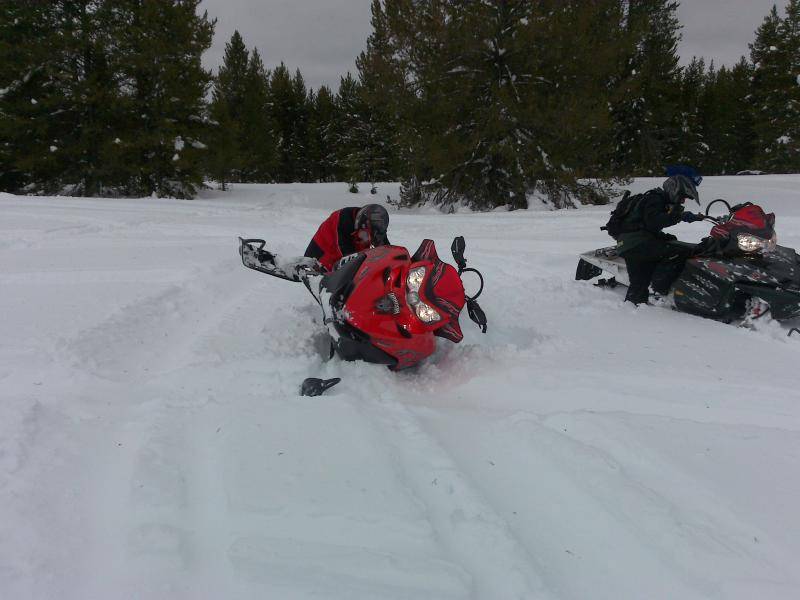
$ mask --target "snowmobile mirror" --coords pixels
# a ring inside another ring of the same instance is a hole
[[[471,272],[475,273],[478,277],[480,282],[480,286],[478,292],[471,296],[465,293],[465,297],[469,300],[476,300],[481,294],[484,288],[484,280],[481,273],[477,270],[473,268],[465,268],[460,271],[460,275],[467,272]]]
[[[340,378],[334,378],[326,380],[315,378],[307,378],[301,383],[300,394],[303,396],[318,396],[323,394],[327,390],[338,384],[341,380]]]
[[[725,200],[720,198],[714,200],[708,204],[705,210],[705,216],[708,217],[710,216],[710,211],[711,207],[718,203],[723,203],[727,208],[729,215],[731,211],[731,207],[729,203]]]
[[[451,251],[454,259],[459,268],[459,273],[461,273],[466,267],[467,262],[464,256],[465,246],[465,241],[463,236],[459,236],[454,239],[451,247]]]

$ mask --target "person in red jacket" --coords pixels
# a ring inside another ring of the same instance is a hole
[[[344,256],[373,247],[389,244],[387,233],[389,222],[389,214],[383,206],[376,204],[369,204],[363,207],[347,207],[333,212],[320,226],[308,246],[304,256],[318,259],[327,272],[332,270],[335,263]]]

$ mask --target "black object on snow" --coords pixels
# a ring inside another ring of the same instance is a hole
[[[315,378],[306,378],[301,385],[300,392],[301,396],[318,396],[323,394],[327,390],[331,388],[340,382],[342,378],[334,378],[326,380]]]

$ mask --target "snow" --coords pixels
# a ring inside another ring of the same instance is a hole
[[[232,193],[207,192],[197,201],[0,196],[0,598],[171,598],[481,599],[800,598],[800,394],[797,375],[800,337],[787,338],[785,325],[767,324],[753,332],[660,308],[623,305],[621,290],[603,290],[573,279],[578,254],[610,242],[600,230],[609,209],[442,214],[391,209],[391,239],[414,250],[423,237],[432,237],[445,258],[453,236],[465,235],[467,260],[487,277],[481,302],[490,322],[485,336],[463,314],[464,343],[441,342],[436,355],[417,371],[394,374],[377,365],[320,361],[314,345],[319,310],[304,287],[247,270],[239,262],[237,237],[264,237],[279,254],[300,254],[321,220],[337,207],[371,203],[377,196],[349,194],[343,184],[234,186]],[[776,214],[779,240],[800,247],[800,176],[706,178],[700,190],[705,200],[755,201]],[[340,384],[318,399],[298,396],[299,383],[307,376],[344,378]],[[684,239],[698,239],[709,228],[700,222],[673,228]],[[380,184],[377,199],[398,195],[397,184]],[[648,190],[661,180],[641,179],[632,191]]]

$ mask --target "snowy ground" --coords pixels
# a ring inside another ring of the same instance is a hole
[[[417,371],[394,374],[379,366],[320,362],[311,343],[317,311],[305,289],[241,267],[236,236],[265,237],[276,250],[299,255],[322,217],[338,206],[370,202],[368,193],[355,198],[341,185],[241,186],[194,201],[0,197],[0,598],[75,599],[518,599],[795,599],[800,597],[800,340],[776,324],[751,332],[660,308],[623,306],[620,292],[573,281],[577,253],[609,243],[600,230],[608,209],[448,215],[392,212],[391,239],[414,250],[423,237],[434,237],[444,258],[453,235],[466,236],[468,261],[485,273],[488,287],[481,301],[490,322],[485,336],[463,315],[464,343],[443,343],[435,358]],[[700,189],[706,199],[754,200],[777,212],[779,239],[800,248],[800,176],[709,178]],[[343,382],[321,398],[300,398],[297,385],[310,375],[343,377]],[[708,226],[695,223],[674,228],[684,239],[698,239]],[[379,199],[396,192],[396,186],[381,186]]]

